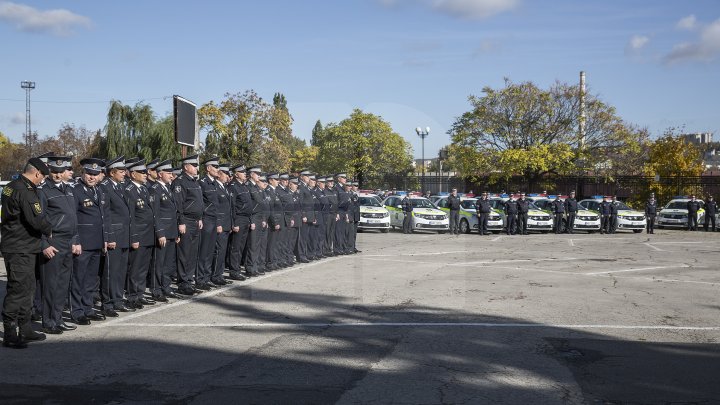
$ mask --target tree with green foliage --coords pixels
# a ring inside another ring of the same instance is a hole
[[[627,146],[642,143],[648,133],[627,126],[616,114],[615,109],[593,95],[586,95],[586,130],[584,139],[578,134],[580,116],[579,87],[557,82],[545,91],[531,82],[515,84],[506,79],[505,86],[500,89],[484,88],[482,97],[470,96],[471,110],[456,119],[449,133],[452,139],[450,150],[451,162],[462,174],[473,179],[488,177],[491,183],[507,179],[515,175],[522,176],[531,186],[549,174],[576,174],[603,163],[605,167],[613,167],[612,162],[623,162],[625,153],[632,149]]]
[[[315,125],[313,128],[311,136],[311,142],[309,143],[313,146],[316,146],[320,144],[323,140],[323,128],[322,124],[320,120],[317,120]]]
[[[157,158],[162,160],[169,159],[178,162],[181,156],[181,149],[174,139],[174,120],[172,116],[168,116],[162,119],[158,119],[149,105],[143,104],[137,104],[133,106],[125,105],[117,101],[112,101],[108,113],[108,120],[106,126],[106,140],[101,147],[101,154],[105,157],[125,156],[127,158],[134,156],[139,156],[147,160]]]
[[[322,140],[318,145],[318,154],[313,169],[323,173],[333,173],[344,171],[356,178],[362,184],[365,178],[389,174],[408,174],[412,169],[412,150],[410,144],[402,137],[392,129],[391,125],[379,116],[364,112],[356,108],[349,117],[336,124],[330,123],[324,127]]]

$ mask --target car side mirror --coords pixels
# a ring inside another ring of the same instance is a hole
[[[402,208],[402,205],[397,205],[397,208]]]

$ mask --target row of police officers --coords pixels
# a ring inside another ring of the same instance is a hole
[[[67,309],[74,324],[85,325],[173,298],[181,298],[271,271],[332,256],[358,253],[356,242],[357,227],[360,217],[357,184],[348,180],[345,173],[320,177],[305,169],[296,176],[285,173],[263,173],[261,166],[227,165],[212,157],[202,162],[206,173],[199,177],[200,162],[197,155],[184,158],[177,169],[168,161],[115,158],[107,161],[93,158],[82,159],[82,175],[74,180],[70,157],[49,153],[29,160],[22,174],[3,189],[0,249],[4,257],[8,275],[7,294],[3,304],[4,346],[22,348],[30,341],[45,339],[45,335],[32,329],[31,319],[41,320],[43,333],[58,334],[77,328],[63,320],[63,311]],[[170,288],[174,279],[178,289]]]

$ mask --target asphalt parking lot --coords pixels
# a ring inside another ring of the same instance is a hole
[[[433,404],[488,403],[511,404],[601,403],[605,404],[720,403],[720,233],[657,230],[656,234],[488,236],[388,233],[359,233],[361,254],[337,257],[302,265],[199,295],[189,300],[161,304],[36,343],[25,350],[0,349],[0,403],[28,403],[234,403],[351,404],[360,403]]]

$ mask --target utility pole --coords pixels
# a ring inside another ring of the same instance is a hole
[[[29,81],[21,81],[21,88],[26,89],[26,130],[25,134],[26,140],[26,149],[30,157],[32,156],[32,135],[31,124],[30,95],[30,91],[35,88],[35,82]]]
[[[583,148],[585,144],[586,138],[585,140],[586,116],[586,107],[585,100],[586,96],[585,73],[584,71],[580,71],[580,92],[579,96],[580,102],[579,132],[580,143],[580,147]]]

